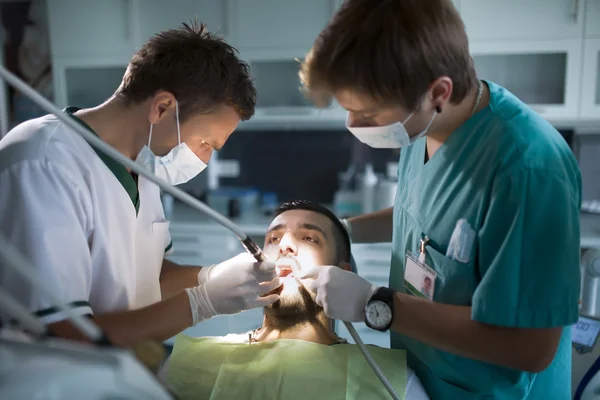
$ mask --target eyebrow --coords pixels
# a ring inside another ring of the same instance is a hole
[[[370,108],[359,110],[355,110],[347,108],[346,109],[347,111],[359,114],[362,114],[373,113],[377,111],[377,108],[373,107],[374,108]]]
[[[321,233],[326,239],[328,236],[323,229],[316,225],[308,223],[301,223],[297,225],[297,226],[303,229],[317,231]],[[267,233],[268,233],[279,230],[285,229],[288,226],[285,224],[278,224],[269,229]]]

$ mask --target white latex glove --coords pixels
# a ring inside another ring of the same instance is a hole
[[[279,300],[279,295],[272,294],[265,297],[261,296],[277,288],[281,285],[276,269],[275,263],[269,261],[258,263],[253,258],[249,259],[243,255],[239,255],[223,263],[216,266],[215,273],[209,271],[209,279],[203,284],[186,290],[189,297],[194,325],[201,321],[209,319],[215,316],[224,314],[229,315],[271,304]]]
[[[368,302],[377,289],[377,287],[356,274],[351,272],[346,271],[336,266],[317,266],[306,270],[302,270],[296,277],[300,279],[303,285],[309,290],[316,294],[316,303],[324,308],[324,312],[329,318],[342,320],[348,322],[363,322],[365,318],[365,308]]]
[[[254,262],[256,261],[252,255],[246,252],[244,252],[232,258],[221,263],[206,267],[202,267],[198,275],[198,281],[199,285],[201,285],[208,281],[210,277],[215,276],[223,272],[231,271],[241,261]]]

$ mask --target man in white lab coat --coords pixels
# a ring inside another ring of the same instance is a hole
[[[55,290],[55,294],[78,314],[92,316],[114,344],[127,345],[145,339],[163,340],[194,324],[220,314],[231,314],[277,302],[279,295],[260,296],[280,286],[274,263],[255,263],[250,256],[239,256],[210,269],[223,272],[210,279],[207,269],[179,266],[163,259],[172,246],[157,185],[137,175],[93,148],[79,135],[54,116],[49,115],[18,125],[0,143],[0,233],[34,263],[38,277]],[[67,108],[63,111],[125,155],[174,185],[186,182],[205,168],[213,150],[221,148],[241,120],[249,119],[254,111],[256,96],[247,65],[237,58],[235,50],[220,38],[206,31],[204,25],[193,24],[161,33],[151,38],[133,55],[121,84],[112,97],[99,106],[89,109]],[[4,262],[0,260],[0,288],[26,305],[49,325],[51,332],[62,337],[77,339],[83,338],[49,300],[35,290]]]

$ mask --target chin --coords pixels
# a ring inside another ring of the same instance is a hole
[[[300,285],[297,280],[291,277],[280,278],[282,285],[276,289],[262,296],[264,297],[268,295],[275,294],[286,297],[291,296],[296,296],[300,294]]]
[[[269,313],[281,317],[308,318],[323,310],[315,303],[315,296],[311,293],[294,278],[282,278],[282,286],[272,292],[280,295],[280,300],[264,308]]]
[[[298,296],[300,293],[300,285],[298,281],[294,278],[289,277],[281,278],[282,286],[279,288],[281,296],[286,296],[293,295]]]

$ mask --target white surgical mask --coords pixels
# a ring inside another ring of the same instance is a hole
[[[407,147],[426,134],[434,119],[437,113],[435,111],[428,125],[423,131],[412,137],[411,138],[406,130],[405,125],[414,113],[412,113],[402,122],[396,122],[388,125],[380,126],[358,127],[353,127],[349,126],[349,114],[346,121],[346,127],[352,134],[362,142],[374,148],[398,148]]]
[[[176,117],[178,140],[179,144],[175,147],[165,156],[157,156],[150,150],[150,146],[152,135],[153,124],[151,124],[150,129],[148,144],[144,146],[136,158],[136,162],[149,170],[156,176],[166,181],[172,185],[177,185],[185,183],[196,176],[204,170],[207,166],[196,154],[191,151],[187,144],[181,142],[180,135],[180,128],[178,106],[176,101]]]

